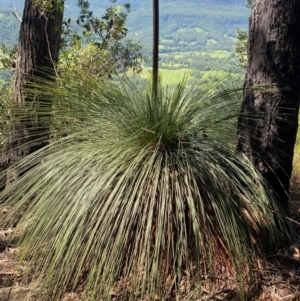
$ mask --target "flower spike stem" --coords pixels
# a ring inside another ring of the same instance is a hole
[[[158,65],[159,45],[159,0],[153,0],[153,64],[152,77],[153,75],[152,82],[152,103],[154,106],[157,98],[158,73]]]

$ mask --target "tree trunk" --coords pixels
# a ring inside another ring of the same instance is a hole
[[[253,6],[249,24],[248,57],[248,62],[245,83],[244,97],[241,114],[238,123],[238,140],[237,149],[245,154],[264,177],[272,190],[285,210],[288,211],[288,196],[290,179],[292,171],[293,152],[298,126],[298,117],[300,93],[300,0],[256,0]],[[264,90],[254,88],[258,85],[267,85]]]
[[[54,64],[58,61],[63,14],[63,1],[57,0],[52,0],[51,3],[54,4],[54,9],[47,11],[36,4],[36,0],[26,0],[23,15],[20,31],[14,87],[14,94],[11,106],[11,116],[9,130],[4,153],[1,159],[0,165],[3,170],[12,165],[25,156],[37,150],[46,144],[49,138],[49,126],[51,107],[51,103],[39,98],[38,91],[35,84],[40,80],[54,78],[55,72]],[[56,4],[61,2],[60,7]]]

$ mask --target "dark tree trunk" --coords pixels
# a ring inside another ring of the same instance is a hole
[[[244,98],[242,106],[242,113],[238,122],[238,142],[237,149],[247,155],[247,156],[268,182],[272,190],[277,196],[284,209],[288,210],[288,195],[290,179],[292,171],[293,152],[298,126],[298,117],[300,94],[300,0],[256,0],[253,6],[249,26],[248,55],[248,62],[245,83]],[[258,85],[267,85],[265,91],[254,89]]]
[[[5,152],[1,159],[0,165],[3,170],[12,165],[25,156],[37,150],[46,144],[48,140],[50,114],[51,110],[51,103],[41,99],[38,94],[38,90],[35,86],[36,81],[54,78],[55,73],[55,69],[54,65],[58,60],[63,14],[63,0],[60,7],[47,12],[35,4],[35,0],[26,0],[24,10],[20,31],[15,78],[14,91],[11,108],[11,117],[8,136],[5,148]],[[60,1],[52,0],[53,3]],[[39,142],[32,143],[38,140]]]

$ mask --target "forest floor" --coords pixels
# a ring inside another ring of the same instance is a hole
[[[254,289],[251,290],[251,296],[244,297],[245,300],[286,301],[300,301],[300,173],[293,176],[290,195],[291,195],[290,208],[291,218],[295,228],[292,241],[290,248],[280,253],[274,254],[273,258],[267,262],[259,264],[259,269],[256,273],[257,277],[254,282]],[[44,300],[39,293],[39,286],[35,283],[23,284],[22,277],[26,270],[26,265],[19,263],[14,259],[18,249],[10,238],[20,236],[9,229],[0,231],[0,301],[39,301]],[[190,300],[205,301],[211,300],[219,301],[223,300],[234,301],[244,301],[239,298],[232,279],[226,279],[225,281],[219,280],[214,287],[207,290],[202,289],[203,297],[200,299],[195,299],[191,296],[189,297],[184,293],[180,301]],[[64,295],[62,301],[80,301],[79,295],[73,293]],[[113,296],[112,300],[118,301],[118,296]],[[0,218],[6,213],[5,211],[0,213]],[[168,301],[173,301],[171,297]]]

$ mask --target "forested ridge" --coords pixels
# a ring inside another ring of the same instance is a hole
[[[161,36],[161,44],[166,46],[166,49],[174,47],[181,49],[193,49],[209,45],[209,49],[231,49],[232,44],[232,40],[236,35],[236,28],[247,28],[247,17],[249,13],[243,0],[235,1],[222,1],[218,0],[210,1],[198,1],[192,0],[184,1],[170,1],[166,0],[161,2],[161,14],[160,18]],[[135,0],[129,1],[120,0],[115,5],[122,5],[127,2],[130,2],[132,10],[128,18],[128,23],[129,35],[135,37],[140,40],[146,51],[149,51],[148,46],[150,42],[151,32],[151,13],[152,9],[151,2],[145,0],[139,1]],[[3,1],[0,5],[0,22],[2,30],[0,34],[0,40],[10,44],[17,41],[18,22],[13,17],[9,9],[9,1]],[[76,0],[70,0],[66,2],[65,13],[66,17],[72,17],[75,19],[79,13]],[[104,8],[110,5],[109,0],[100,2],[95,0],[90,2],[91,7],[95,13],[100,15],[104,12]],[[17,10],[21,13],[22,7],[22,1],[16,1]],[[212,39],[217,40],[215,44],[208,41]],[[171,44],[170,40],[173,40]]]
[[[234,45],[236,41],[236,32],[237,28],[247,28],[247,24],[249,11],[246,7],[244,0],[229,0],[198,1],[194,0],[182,1],[177,0],[173,1],[165,0],[160,3],[161,16],[160,14],[160,59],[161,67],[168,69],[191,68],[197,68],[203,70],[216,69],[215,66],[223,70],[231,72],[236,65],[236,61],[233,54]],[[127,20],[128,33],[127,37],[135,42],[141,43],[144,53],[150,54],[151,50],[152,35],[151,30],[152,14],[152,6],[150,1],[142,0],[132,0],[130,1],[120,0],[114,5],[122,5],[129,1],[131,5],[131,11]],[[11,46],[17,43],[18,35],[19,23],[10,12],[9,1],[4,1],[0,3],[0,24],[1,28],[0,37],[0,43],[5,43]],[[65,5],[65,18],[71,17],[74,23],[79,14],[79,10],[76,0],[68,0]],[[95,15],[102,16],[105,8],[112,4],[108,1],[101,1],[91,0],[89,4]],[[16,7],[21,16],[23,1],[16,0]],[[199,54],[201,57],[201,63],[199,63]]]

